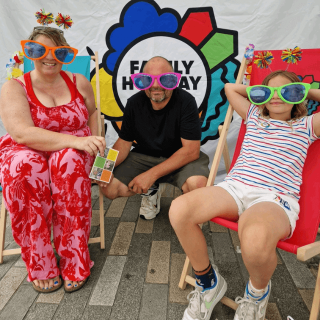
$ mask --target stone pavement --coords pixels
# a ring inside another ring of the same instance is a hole
[[[169,222],[168,213],[171,201],[181,193],[168,184],[161,201],[161,210],[157,218],[151,221],[142,220],[138,216],[141,199],[139,195],[129,198],[120,198],[113,201],[104,199],[106,238],[106,248],[102,251],[97,243],[89,246],[91,258],[95,263],[90,277],[84,288],[71,294],[64,293],[63,289],[49,294],[37,294],[26,280],[26,269],[19,255],[4,257],[4,263],[0,265],[0,320],[64,319],[117,320],[180,320],[187,305],[187,295],[192,289],[189,285],[185,291],[178,289],[178,283],[185,258],[185,255]],[[277,267],[272,279],[272,291],[267,312],[267,320],[285,320],[289,314],[294,320],[308,320],[309,316],[315,284],[318,257],[304,263],[299,262],[294,255],[279,250]],[[234,299],[243,294],[248,275],[239,252],[239,240],[236,233],[209,222],[202,227],[209,247],[209,254],[228,283],[227,296]],[[97,186],[93,186],[92,198],[93,214],[91,235],[99,235],[98,196]],[[233,320],[234,311],[219,302],[212,313],[211,320]],[[7,219],[6,249],[17,247],[12,238],[10,219]]]

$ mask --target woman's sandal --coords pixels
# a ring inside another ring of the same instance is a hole
[[[60,276],[58,276],[58,284],[53,286],[52,288],[47,289],[41,288],[35,285],[35,284],[33,281],[32,283],[34,290],[41,293],[49,293],[53,292],[57,290],[62,286],[63,282]]]
[[[74,286],[70,288],[67,288],[65,284],[64,287],[65,292],[69,293],[74,292],[80,289],[84,286],[87,281],[89,277],[88,277],[83,280],[79,281],[80,285],[79,283],[75,288]]]

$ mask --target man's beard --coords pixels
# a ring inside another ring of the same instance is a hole
[[[158,97],[155,98],[152,93],[153,91],[157,91],[157,89],[153,90],[152,89],[148,92],[148,96],[150,99],[151,100],[157,103],[163,102],[167,97],[166,93],[163,89],[163,95],[159,97],[159,95],[155,95]]]
[[[152,101],[157,102],[159,103],[163,101],[167,98],[165,92],[164,92],[163,96],[157,99],[152,97],[152,95],[150,98]]]

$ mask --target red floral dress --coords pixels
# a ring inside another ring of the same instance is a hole
[[[91,183],[89,177],[90,169],[93,163],[93,157],[86,152],[69,148],[51,152],[38,151],[17,143],[7,134],[0,139],[0,181],[3,188],[4,202],[11,216],[13,237],[21,249],[22,258],[26,265],[28,272],[28,282],[37,279],[49,279],[61,274],[64,280],[79,281],[88,277],[93,263],[90,259],[88,248],[92,213],[91,204]],[[77,89],[75,74],[72,82],[65,72],[61,71],[61,75],[64,79],[71,93],[71,101],[64,105],[48,108],[41,104],[34,93],[29,73],[24,75],[26,86],[18,80],[25,90],[30,107],[31,115],[35,126],[48,130],[81,137],[92,135],[87,123],[89,115],[83,98]],[[53,239],[56,251],[60,257],[59,269],[50,240],[52,223],[53,225]]]

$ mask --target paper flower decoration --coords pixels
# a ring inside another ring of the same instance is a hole
[[[71,27],[73,23],[73,22],[70,16],[68,15],[63,15],[60,13],[59,12],[55,19],[55,23],[60,27],[63,26],[64,29],[67,29]]]
[[[12,57],[12,58],[15,62],[15,63],[19,65],[23,63],[24,63],[24,53],[20,51],[15,51]]]
[[[300,48],[297,46],[293,48],[295,49],[287,49],[282,51],[281,59],[285,62],[289,63],[288,64],[292,63],[297,64],[297,62],[301,60],[302,56],[302,52]]]
[[[252,44],[250,44],[245,48],[245,52],[244,56],[247,60],[251,61],[253,58],[254,47],[256,47]]]
[[[268,68],[274,58],[271,52],[269,51],[262,51],[264,52],[259,52],[258,55],[255,55],[255,59],[254,62],[257,66],[257,67],[261,69]]]
[[[46,11],[43,9],[41,9],[41,10],[35,13],[36,19],[37,17],[37,22],[42,25],[47,25],[53,23],[54,18],[52,13],[48,12],[44,12]]]

